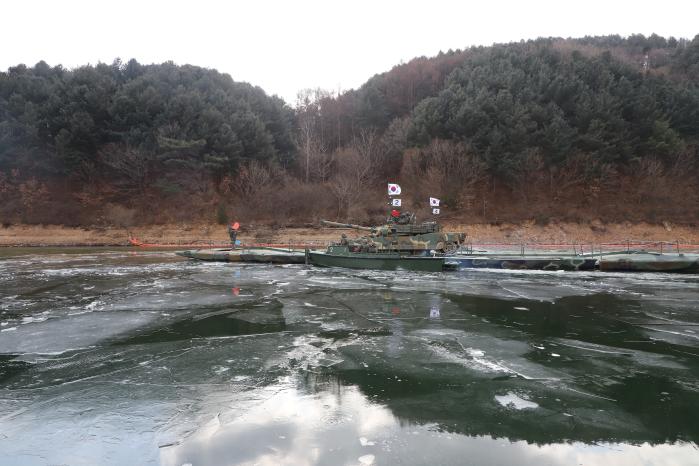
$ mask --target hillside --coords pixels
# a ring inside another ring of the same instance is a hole
[[[691,40],[635,35],[564,39],[552,38],[451,51],[432,57],[419,57],[369,79],[362,87],[336,96],[318,89],[303,92],[295,109],[257,88],[214,71],[184,64],[141,65],[134,60],[68,70],[39,63],[30,68],[20,64],[0,74],[0,214],[3,223],[107,224],[124,225],[239,219],[284,225],[327,217],[363,222],[376,221],[385,213],[383,189],[387,180],[400,182],[406,192],[403,203],[425,215],[427,195],[443,199],[445,217],[457,222],[594,221],[699,222],[699,38]]]

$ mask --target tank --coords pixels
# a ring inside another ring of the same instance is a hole
[[[379,252],[394,251],[406,254],[417,255],[428,255],[433,251],[440,253],[450,253],[459,248],[465,240],[465,233],[447,233],[441,231],[441,226],[436,222],[428,222],[416,223],[414,214],[406,212],[395,218],[390,218],[385,225],[372,227],[321,220],[321,225],[341,228],[345,228],[368,232],[368,235],[354,239],[348,239],[344,234],[340,244],[349,245],[351,251],[360,252]]]

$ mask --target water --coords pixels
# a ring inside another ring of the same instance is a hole
[[[227,465],[231,464],[350,465],[385,464],[672,465],[699,464],[699,276],[499,271],[478,270],[447,274],[398,273],[188,262],[166,252],[4,250],[0,264],[0,465]]]

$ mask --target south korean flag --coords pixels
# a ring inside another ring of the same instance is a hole
[[[393,183],[389,183],[387,187],[388,193],[389,196],[400,195],[401,193],[401,187],[397,184]]]
[[[440,205],[440,200],[437,198],[430,197],[429,200],[431,208],[432,207],[439,207]]]

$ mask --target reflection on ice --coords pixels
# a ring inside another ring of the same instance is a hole
[[[391,442],[390,430],[396,428],[398,422],[385,407],[369,403],[357,389],[343,388],[340,393],[327,392],[314,394],[304,394],[293,388],[286,388],[252,407],[227,424],[213,423],[203,427],[179,446],[161,449],[161,460],[163,464],[177,466],[187,462],[200,465],[221,464],[224,460],[229,464],[254,464],[267,465],[290,464],[298,465],[325,464],[356,464],[358,458],[367,454],[378,453]]]
[[[608,442],[591,445],[579,442],[548,444],[536,444],[486,436],[465,436],[444,431],[431,424],[415,424],[402,421],[383,405],[368,401],[356,388],[336,386],[320,393],[306,394],[295,388],[286,388],[252,407],[229,422],[223,422],[217,417],[196,432],[182,444],[160,449],[161,464],[177,466],[187,464],[206,466],[223,464],[260,465],[414,464],[463,464],[465,458],[472,464],[518,464],[527,465],[612,464],[632,466],[638,464],[691,464],[698,456],[693,444],[682,442],[673,445],[627,444]],[[496,398],[503,407],[527,411],[539,406],[511,392]]]

